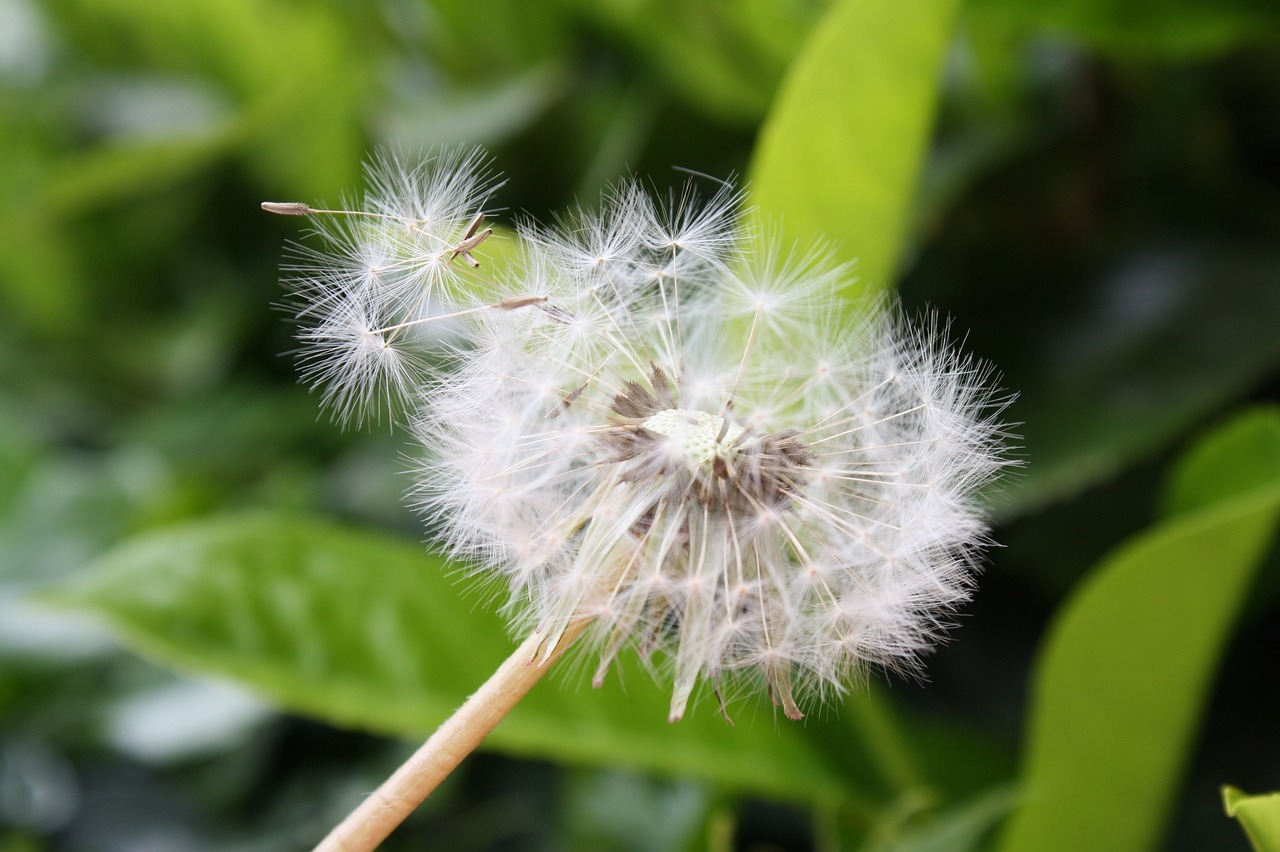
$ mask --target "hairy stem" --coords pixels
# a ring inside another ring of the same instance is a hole
[[[544,675],[590,621],[581,618],[567,627],[553,651],[543,661],[545,635],[533,633],[458,710],[386,781],[345,819],[315,848],[315,852],[367,852],[376,848],[481,742]]]

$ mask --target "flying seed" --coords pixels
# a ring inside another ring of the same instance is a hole
[[[487,228],[477,233],[479,226],[485,218],[484,212],[479,212],[470,222],[461,239],[453,248],[450,253],[451,260],[459,256],[472,268],[478,268],[481,263],[470,253],[493,234],[492,228]]]
[[[299,202],[262,202],[261,207],[264,211],[280,215],[308,215],[313,212],[312,208],[307,204]]]
[[[520,308],[543,303],[547,301],[547,296],[542,296],[532,295],[530,296],[518,297],[494,304],[492,307],[504,310],[514,310]]]

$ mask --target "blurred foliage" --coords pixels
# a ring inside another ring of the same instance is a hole
[[[441,560],[425,557],[418,546],[354,533],[319,522],[257,515],[246,519],[204,521],[139,538],[112,553],[56,600],[99,614],[134,645],[181,668],[210,671],[248,683],[283,706],[346,726],[408,736],[429,735],[473,690],[476,671],[494,671],[511,650],[502,619],[464,594]],[[849,775],[848,767],[872,764],[863,748],[819,741],[794,728],[776,729],[771,718],[746,720],[736,729],[710,713],[671,728],[653,726],[670,700],[634,663],[594,695],[571,688],[539,690],[527,697],[488,741],[490,745],[514,754],[629,766],[713,781],[741,790],[810,801],[855,803],[870,796],[866,782]],[[455,656],[440,651],[461,646],[466,652]]]
[[[1241,417],[1214,433],[1181,462],[1170,489],[1176,513],[1155,524],[1102,563],[1064,606],[1048,636],[1034,686],[1024,776],[1025,805],[1013,817],[1001,848],[1006,850],[1135,849],[1153,848],[1163,827],[1193,728],[1200,715],[1209,678],[1280,517],[1280,409],[1268,408]],[[1257,466],[1243,483],[1237,473],[1248,459]]]
[[[412,746],[328,725],[403,735],[428,730],[508,647],[493,615],[417,544],[423,532],[401,502],[404,443],[397,434],[341,434],[294,379],[274,271],[297,222],[261,216],[259,200],[332,200],[359,189],[361,159],[375,146],[485,145],[508,178],[501,203],[539,217],[591,200],[620,175],[637,174],[662,190],[685,179],[674,167],[719,178],[750,174],[753,197],[790,238],[829,238],[838,255],[861,258],[864,287],[896,287],[909,313],[934,308],[1005,375],[1027,466],[992,497],[1000,543],[954,642],[930,660],[928,687],[894,680],[793,727],[750,705],[729,729],[706,701],[680,726],[666,726],[661,697],[639,670],[599,693],[580,689],[571,665],[496,733],[490,753],[471,759],[388,844],[388,849],[1040,849],[1058,820],[1124,848],[1245,849],[1239,828],[1221,815],[1220,784],[1276,788],[1280,569],[1274,544],[1275,408],[1245,408],[1280,395],[1280,6],[1260,0],[969,0],[918,0],[900,9],[816,0],[634,0],[464,3],[453,0],[200,0],[166,5],[134,0],[0,0],[0,522],[0,850],[274,849],[306,847],[387,774]],[[155,657],[202,678],[184,680],[121,651],[111,638],[45,604],[54,585]],[[247,682],[263,700],[208,675]]]

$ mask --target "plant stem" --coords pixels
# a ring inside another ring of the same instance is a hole
[[[589,623],[589,619],[579,619],[567,627],[553,652],[543,661],[545,635],[533,633],[458,710],[386,781],[345,819],[315,848],[315,852],[367,852],[376,848],[480,743],[543,676]]]

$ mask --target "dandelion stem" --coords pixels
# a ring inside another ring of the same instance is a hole
[[[545,634],[533,633],[458,710],[386,781],[345,819],[316,847],[314,852],[367,852],[376,848],[480,743],[543,676],[587,625],[591,619],[578,619],[566,628],[552,652],[543,661]]]

